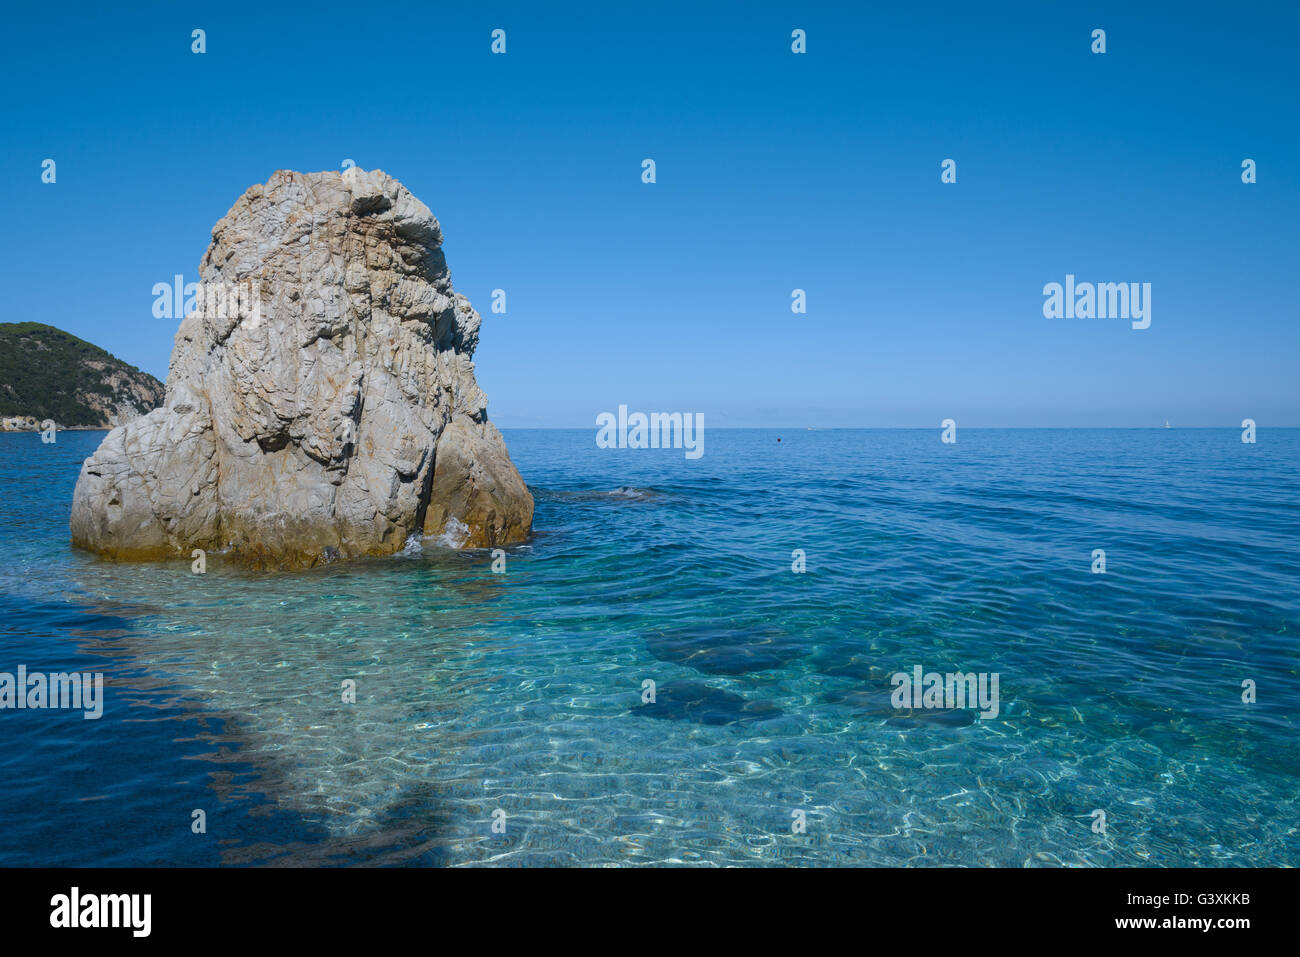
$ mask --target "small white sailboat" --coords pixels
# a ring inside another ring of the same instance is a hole
[[[1166,419],[1164,424],[1164,428],[1166,429],[1170,429],[1171,427],[1170,423],[1169,423],[1168,419]]]

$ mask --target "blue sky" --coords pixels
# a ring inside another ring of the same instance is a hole
[[[25,4],[7,11],[0,71],[7,90],[3,145],[5,307],[0,320],[51,322],[163,377],[177,322],[153,318],[151,286],[180,272],[193,281],[212,227],[247,187],[279,169],[337,169],[345,158],[395,175],[441,219],[454,284],[485,316],[477,369],[498,425],[594,427],[596,413],[617,409],[702,411],[710,426],[935,426],[949,416],[966,426],[1234,426],[1249,415],[1263,427],[1300,425],[1300,330],[1295,286],[1300,245],[1299,4],[1256,4],[563,4],[161,4],[135,12],[95,6]],[[1044,319],[1042,287],[1070,273],[1083,280],[1152,283],[1152,327],[1138,332],[1121,320]],[[490,291],[507,290],[508,314],[490,314]],[[507,30],[507,55],[490,54],[491,30]],[[808,54],[789,52],[793,28],[807,30]],[[793,288],[807,289],[808,314],[791,314]],[[207,54],[189,52],[194,27],[207,30]],[[957,160],[957,184],[939,182],[944,158]],[[1092,29],[1107,30],[1107,53],[1090,53]],[[41,160],[57,160],[57,183],[41,183]],[[641,160],[655,158],[658,182],[641,183]],[[1240,162],[1257,161],[1258,183],[1242,184]]]

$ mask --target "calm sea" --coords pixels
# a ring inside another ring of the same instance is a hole
[[[942,445],[938,430],[708,430],[701,460],[671,450],[598,450],[593,430],[506,432],[509,451],[536,495],[535,540],[507,551],[502,575],[487,552],[454,553],[427,542],[400,556],[289,574],[248,573],[211,555],[206,575],[192,574],[189,562],[114,566],[68,547],[68,514],[79,466],[103,434],[0,434],[0,672],[103,672],[104,717],[54,710],[0,710],[0,864],[841,865],[1299,865],[1300,430],[1261,430],[1257,445],[1242,444],[1238,430],[961,430],[957,445]],[[895,710],[890,676],[914,670],[999,675],[999,714],[983,719],[970,709]],[[1093,573],[1095,549],[1105,550],[1106,573]]]

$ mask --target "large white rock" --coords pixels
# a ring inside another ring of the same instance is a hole
[[[257,566],[288,567],[401,550],[412,534],[440,535],[462,547],[488,547],[524,539],[530,534],[534,502],[486,413],[487,398],[475,382],[473,358],[481,320],[466,298],[454,292],[441,247],[441,228],[427,207],[389,175],[352,168],[343,173],[277,171],[266,184],[252,186],[216,226],[199,271],[202,285],[226,292],[227,308],[195,308],[176,333],[164,406],[111,432],[82,469],[74,495],[71,524],[73,544],[119,559],[146,559],[225,549]]]

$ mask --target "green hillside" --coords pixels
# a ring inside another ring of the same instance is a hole
[[[0,323],[0,417],[31,416],[39,420],[52,419],[61,427],[107,427],[120,417],[145,414],[163,403],[164,385],[155,378],[119,360],[101,348],[42,322]]]

